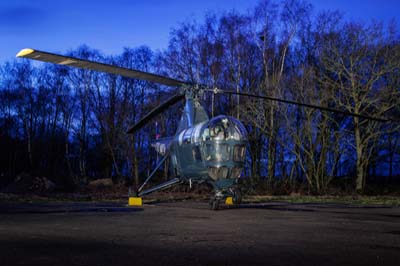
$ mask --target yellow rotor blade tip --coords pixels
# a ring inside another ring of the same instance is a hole
[[[34,50],[29,48],[25,48],[27,49],[23,49],[15,56],[18,57],[23,57],[30,54],[34,52]]]

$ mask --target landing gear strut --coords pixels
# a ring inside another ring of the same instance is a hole
[[[218,199],[214,197],[212,197],[209,202],[209,208],[212,210],[218,210],[219,208],[220,203],[220,199]]]
[[[212,210],[218,210],[221,203],[227,199],[230,198],[230,203],[228,203],[228,199],[226,203],[227,204],[237,204],[241,204],[242,200],[242,195],[240,189],[236,187],[231,187],[227,190],[221,191],[223,190],[216,191],[215,195],[210,198],[209,204],[209,208]]]

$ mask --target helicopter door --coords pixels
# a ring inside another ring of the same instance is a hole
[[[172,154],[171,157],[171,161],[173,172],[173,173],[175,177],[180,176],[181,170],[177,160],[176,154]]]
[[[194,128],[190,128],[180,134],[179,145],[179,150],[178,148],[181,165],[182,168],[184,168],[188,165],[192,164],[194,162],[193,153],[192,149],[193,147],[191,139],[191,135]]]
[[[194,145],[196,146],[193,146],[192,151],[192,153],[194,161],[198,162],[202,162],[202,160],[200,148],[198,145]]]

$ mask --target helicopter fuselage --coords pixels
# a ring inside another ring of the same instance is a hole
[[[233,186],[240,176],[244,166],[246,143],[247,145],[247,136],[245,128],[240,121],[232,117],[224,115],[220,115],[212,119],[194,125],[177,132],[174,138],[168,143],[155,145],[157,151],[163,155],[168,151],[171,158],[171,164],[174,175],[183,181],[196,182],[208,182],[213,185],[216,190],[223,190]]]
[[[227,189],[235,183],[240,176],[244,166],[245,156],[245,152],[247,141],[247,133],[245,128],[241,122],[233,117],[225,115],[220,115],[210,119],[200,102],[198,94],[189,89],[185,91],[186,100],[179,126],[177,131],[173,139],[169,145],[169,150],[172,168],[176,177],[183,181],[206,182],[211,183],[216,191],[222,191]]]

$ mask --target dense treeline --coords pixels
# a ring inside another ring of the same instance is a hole
[[[231,12],[220,14],[207,14],[203,22],[186,21],[171,32],[169,46],[165,51],[155,52],[146,47],[125,48],[121,55],[108,56],[84,45],[70,52],[71,56],[157,73],[179,79],[205,84],[214,87],[254,93],[336,108],[369,116],[399,118],[400,111],[400,39],[395,25],[384,26],[380,23],[357,23],[344,20],[340,13],[331,11],[315,14],[308,3],[300,0],[289,0],[281,2],[262,1],[247,15]],[[0,164],[1,184],[11,182],[21,172],[48,177],[64,187],[70,187],[93,178],[111,177],[116,181],[142,178],[155,164],[157,156],[148,146],[157,134],[166,136],[174,134],[181,106],[170,109],[134,136],[126,135],[127,128],[170,95],[173,89],[142,81],[90,71],[46,64],[38,64],[19,59],[0,66],[0,135],[1,141]],[[332,181],[351,176],[356,191],[363,191],[368,176],[384,176],[394,178],[400,174],[400,135],[398,123],[384,123],[301,107],[239,97],[216,95],[214,100],[206,95],[204,101],[210,115],[229,114],[238,118],[246,124],[250,140],[247,165],[243,175],[251,177],[252,184],[263,182],[272,185],[278,181],[292,187],[298,182],[306,184],[311,191],[323,193]]]

